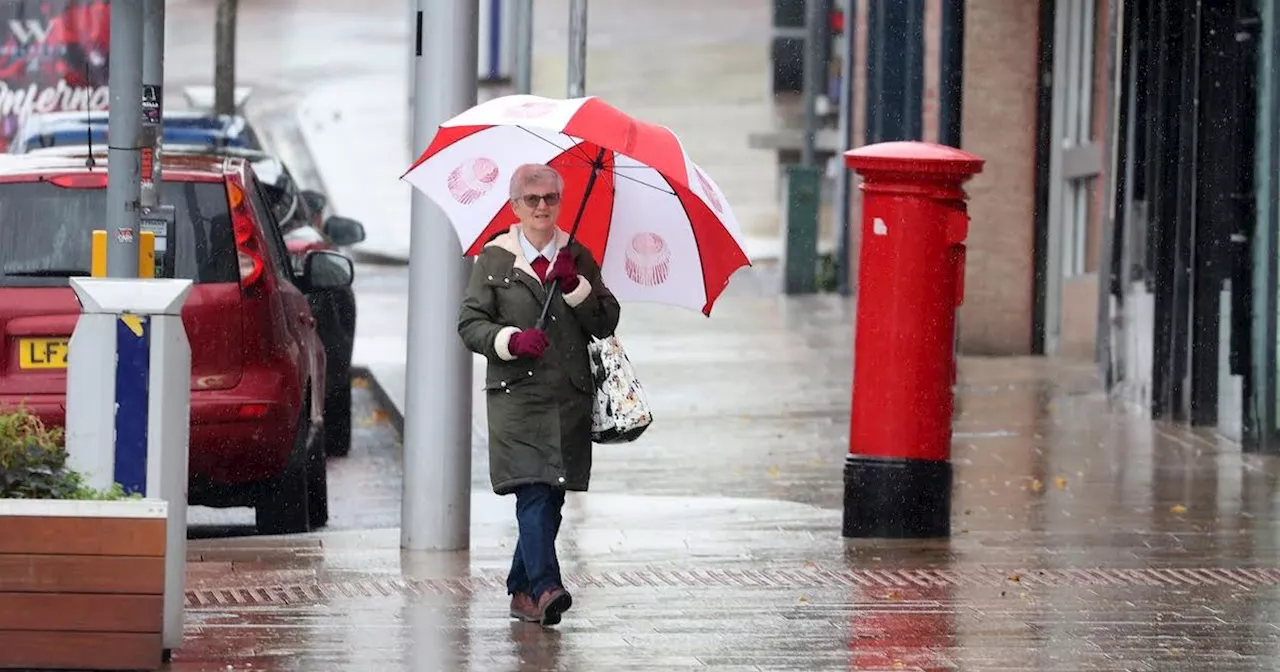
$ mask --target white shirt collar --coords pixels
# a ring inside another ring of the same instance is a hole
[[[525,236],[522,230],[518,230],[518,236],[519,242],[527,262],[532,263],[537,257],[541,256],[545,258],[549,261],[553,261],[557,252],[556,245],[556,241],[554,236],[542,250],[539,250],[532,245]]]

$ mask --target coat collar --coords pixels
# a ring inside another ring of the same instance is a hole
[[[521,224],[514,224],[505,232],[497,236],[485,245],[485,247],[496,247],[510,252],[514,258],[514,268],[522,271],[536,283],[541,284],[536,273],[527,259],[521,246],[519,233],[521,229]],[[555,231],[554,245],[557,251],[568,245],[569,235],[557,227]]]

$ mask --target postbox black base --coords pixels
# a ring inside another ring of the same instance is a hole
[[[854,538],[933,538],[950,536],[950,509],[953,472],[951,462],[943,461],[871,457],[850,455],[846,462],[844,477],[845,482],[843,536]]]

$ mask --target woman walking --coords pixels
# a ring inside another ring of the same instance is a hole
[[[552,167],[529,163],[515,170],[510,181],[510,200],[519,222],[486,244],[475,263],[460,310],[458,332],[469,349],[487,357],[486,383],[491,483],[497,495],[515,494],[519,536],[507,582],[512,617],[545,625],[556,625],[573,600],[563,586],[555,548],[566,490],[587,491],[592,459],[591,420],[594,390],[588,354],[591,337],[605,338],[613,334],[619,321],[620,305],[601,279],[600,269],[589,252],[557,227],[563,179]],[[536,328],[546,295],[553,285],[559,286],[544,330]]]

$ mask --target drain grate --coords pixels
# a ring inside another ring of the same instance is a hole
[[[1153,587],[1162,588],[1219,587],[1246,589],[1280,586],[1280,568],[1061,569],[1021,570],[982,568],[967,570],[924,569],[883,570],[834,570],[807,568],[803,569],[723,570],[701,569],[679,570],[640,570],[564,576],[569,588],[738,588],[787,589],[855,587],[876,588],[1003,587],[1014,585],[1025,587]],[[474,576],[454,579],[410,580],[395,578],[378,578],[347,582],[294,584],[254,587],[201,588],[186,592],[188,609],[316,604],[334,600],[419,595],[467,594],[505,589],[505,579],[500,576]]]

